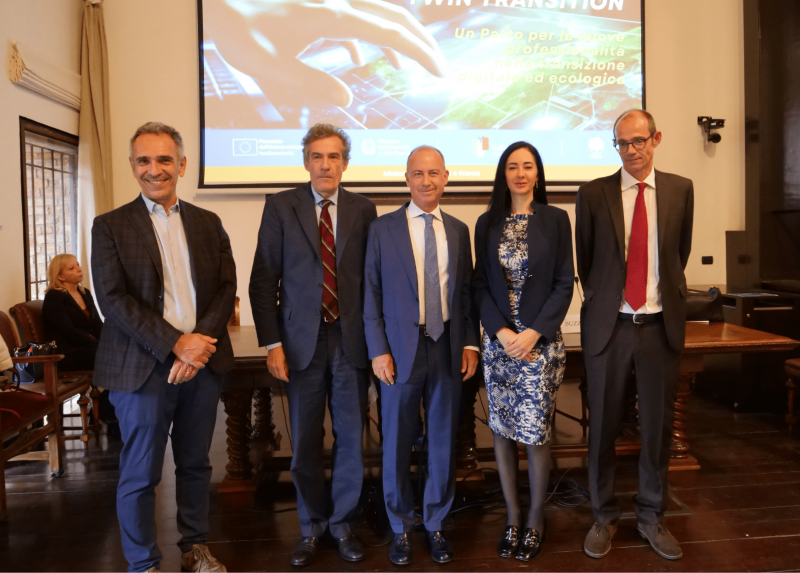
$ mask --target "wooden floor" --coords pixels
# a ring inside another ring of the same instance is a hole
[[[683,547],[684,559],[673,563],[660,558],[636,535],[634,519],[622,519],[610,553],[602,560],[589,559],[582,551],[582,541],[593,520],[588,504],[570,509],[547,502],[548,535],[541,555],[529,564],[497,558],[495,548],[505,520],[504,509],[459,511],[451,518],[450,533],[454,541],[456,561],[444,566],[433,563],[426,551],[422,533],[414,533],[414,563],[406,571],[516,571],[522,569],[558,571],[800,571],[800,434],[787,435],[781,416],[769,414],[739,414],[709,398],[693,393],[689,401],[693,452],[703,467],[700,471],[670,473],[671,495],[667,525]],[[92,440],[87,454],[76,441],[68,444],[66,476],[51,481],[44,462],[9,463],[6,472],[10,519],[0,524],[0,571],[112,571],[125,569],[115,514],[115,492],[120,444],[103,438],[99,446]],[[256,570],[273,571],[290,569],[289,556],[299,534],[293,488],[285,475],[264,484],[257,494],[216,494],[216,487],[223,477],[225,460],[224,415],[220,409],[212,454],[214,469],[212,488],[210,550],[233,571]],[[178,535],[175,515],[173,461],[168,452],[162,484],[158,488],[158,535],[164,556],[162,571],[179,571]],[[325,543],[311,571],[367,571],[396,570],[388,561],[385,541],[365,520],[356,529],[368,545],[366,561],[352,565],[341,560],[333,547]],[[472,502],[497,490],[496,480],[490,470],[484,482],[459,483],[458,501]],[[621,463],[617,488],[628,512],[636,484],[636,459]],[[586,485],[586,472],[577,461],[564,477]],[[563,462],[557,472],[565,472]]]

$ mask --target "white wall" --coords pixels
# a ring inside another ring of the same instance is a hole
[[[646,0],[646,102],[665,138],[656,155],[656,166],[694,179],[696,198],[694,250],[687,270],[689,284],[725,283],[725,231],[744,228],[744,132],[742,0]],[[126,160],[128,139],[139,124],[157,119],[177,127],[185,139],[189,160],[186,176],[179,187],[180,195],[218,213],[230,235],[237,264],[243,324],[252,323],[247,288],[264,197],[257,196],[195,197],[198,174],[199,132],[198,76],[195,0],[108,0],[104,1],[109,48],[115,205],[120,205],[132,199],[139,192]],[[727,119],[721,144],[704,148],[702,133],[695,120],[699,114]],[[447,211],[473,226],[485,205],[448,205]],[[700,255],[713,255],[715,264],[701,267]],[[385,212],[396,207],[381,205],[378,212]],[[562,205],[573,215],[573,205]],[[577,312],[577,300],[571,312]]]
[[[80,72],[80,45],[83,3],[77,0],[3,0],[0,5],[0,53],[3,57],[0,84],[0,171],[3,175],[0,187],[0,237],[2,268],[0,272],[0,310],[7,312],[9,307],[25,299],[24,242],[20,157],[19,120],[21,116],[73,134],[78,132],[78,112],[10,83],[5,72],[13,41],[20,41],[49,56],[54,63],[76,73]]]

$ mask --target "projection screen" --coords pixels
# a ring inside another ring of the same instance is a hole
[[[620,165],[612,143],[612,123],[623,110],[644,107],[643,0],[198,0],[202,152],[201,187],[286,187],[308,180],[303,164],[301,140],[308,127],[320,121],[343,127],[352,139],[351,159],[343,183],[390,191],[403,183],[406,157],[416,145],[432,145],[444,151],[452,185],[464,185],[464,191],[493,179],[499,155],[510,143],[525,139],[540,149],[549,181],[580,182],[610,173]]]

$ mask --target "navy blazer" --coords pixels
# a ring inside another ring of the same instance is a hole
[[[313,357],[321,320],[323,273],[319,228],[310,181],[299,188],[284,191],[266,198],[250,282],[249,292],[259,345],[265,346],[280,342],[283,346],[289,368],[296,370],[306,369]],[[347,355],[356,367],[365,368],[368,364],[363,322],[363,271],[368,227],[377,216],[375,204],[364,196],[347,191],[339,186],[335,247],[336,251],[337,283],[342,334]]]
[[[533,203],[534,212],[528,216],[527,240],[528,246],[528,270],[520,299],[519,318],[522,324],[536,331],[545,339],[552,340],[564,320],[572,299],[574,284],[574,272],[571,225],[567,214],[564,210],[548,205]],[[504,272],[499,260],[498,251],[505,219],[487,229],[488,213],[484,213],[477,221],[475,234],[476,252],[476,266],[473,282],[474,298],[484,329],[491,339],[503,326],[517,332],[512,317],[508,290]]]
[[[116,391],[132,393],[142,386],[158,362],[166,363],[172,353],[172,349],[182,333],[163,318],[164,283],[161,256],[154,228],[144,201],[140,194],[134,201],[95,218],[92,230],[92,278],[98,303],[105,320],[96,357],[94,379],[96,385]],[[194,331],[217,339],[216,350],[206,366],[218,374],[223,374],[234,367],[234,355],[226,327],[233,310],[236,293],[236,272],[229,239],[217,214],[180,200],[180,210],[190,258],[191,274],[196,291],[196,326]]]
[[[419,337],[419,305],[417,276],[407,216],[408,201],[399,209],[376,219],[370,227],[365,269],[366,288],[364,310],[364,320],[370,359],[390,352],[396,363],[396,383],[405,383],[409,378],[416,354]],[[462,354],[465,346],[479,346],[478,326],[472,317],[470,291],[472,272],[472,258],[469,231],[464,223],[443,212],[443,221],[448,245],[449,263],[449,293],[451,352],[453,380],[460,380]]]

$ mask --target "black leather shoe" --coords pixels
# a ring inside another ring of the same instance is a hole
[[[318,537],[303,537],[292,552],[291,559],[291,564],[295,566],[305,566],[311,564],[314,560],[316,556],[319,539]]]
[[[354,534],[341,538],[336,538],[337,543],[340,556],[346,561],[355,562],[363,560],[365,556],[363,545]]]
[[[526,528],[522,537],[516,557],[518,560],[525,561],[529,561],[534,558],[540,553],[542,544],[544,542],[546,530],[546,519],[541,534],[536,530],[530,528]]]
[[[390,547],[389,556],[390,561],[396,565],[409,565],[412,561],[412,548],[411,537],[409,533],[395,533]]]
[[[444,531],[426,531],[426,542],[430,551],[431,556],[433,560],[439,563],[446,563],[452,561],[454,558],[454,552],[451,544],[444,534]]]
[[[500,541],[499,548],[499,556],[505,558],[512,558],[517,552],[520,542],[519,527],[511,525],[506,527],[503,535]]]

